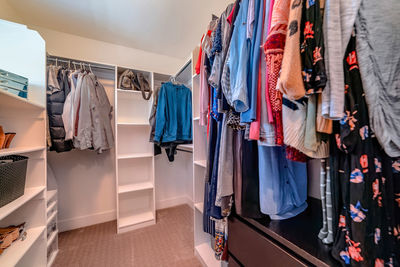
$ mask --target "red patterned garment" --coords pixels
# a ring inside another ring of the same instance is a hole
[[[305,162],[307,161],[307,157],[305,154],[298,150],[292,147],[288,146],[286,148],[286,158],[289,160],[299,162]]]
[[[264,51],[266,59],[267,68],[267,90],[266,94],[267,98],[267,105],[271,105],[272,115],[273,121],[271,122],[274,126],[275,130],[275,137],[277,145],[284,145],[283,133],[282,116],[282,93],[276,89],[277,83],[282,62],[286,36],[287,26],[286,24],[277,24],[271,28],[271,29],[266,42],[264,45]]]
[[[269,118],[269,122],[274,125],[275,131],[275,141],[276,145],[284,145],[282,118],[282,93],[276,88],[282,63],[289,17],[290,4],[290,0],[275,0],[274,3],[270,20],[270,28],[266,42],[263,46],[267,68],[266,79],[266,92],[265,92]]]

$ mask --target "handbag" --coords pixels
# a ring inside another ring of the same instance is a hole
[[[148,80],[143,73],[134,73],[131,69],[127,69],[120,75],[119,80],[119,88],[125,90],[131,90],[140,91],[142,92],[142,96],[145,100],[149,100],[151,98],[152,92],[150,84]]]
[[[149,100],[151,98],[152,92],[149,81],[146,78],[142,73],[138,73],[137,75],[137,79],[139,83],[141,92],[142,92],[142,95],[145,100]],[[146,94],[147,92],[147,96]]]
[[[131,70],[130,69],[126,69],[120,76],[119,79],[119,83],[118,87],[121,89],[128,90],[140,90],[140,86],[137,80],[136,74]]]

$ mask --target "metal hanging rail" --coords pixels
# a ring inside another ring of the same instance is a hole
[[[48,55],[47,56],[47,60],[56,62],[65,63],[69,65],[69,67],[72,67],[72,65],[85,66],[90,68],[94,67],[93,68],[108,70],[116,71],[115,70],[115,66],[113,66],[102,64],[95,63],[84,61],[66,58]]]

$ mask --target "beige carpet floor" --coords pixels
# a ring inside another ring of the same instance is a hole
[[[116,233],[116,221],[109,222],[61,233],[59,236],[59,252],[55,262],[54,267],[67,267],[71,266],[82,267],[123,266],[148,267],[159,266],[200,267],[201,265],[194,255],[193,226],[193,211],[188,205],[183,205],[167,209],[157,211],[157,222],[155,225],[118,235]]]

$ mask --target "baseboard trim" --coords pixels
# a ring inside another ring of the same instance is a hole
[[[181,205],[186,204],[192,207],[192,209],[194,205],[193,202],[189,196],[185,195],[182,196],[168,199],[166,199],[159,201],[156,202],[156,208],[157,210],[162,209],[173,207]]]
[[[58,223],[58,227],[60,232],[62,232],[76,229],[88,226],[102,223],[110,221],[116,220],[116,211],[114,210],[111,210],[107,211],[94,214],[87,215],[73,218],[64,220],[59,220]]]

